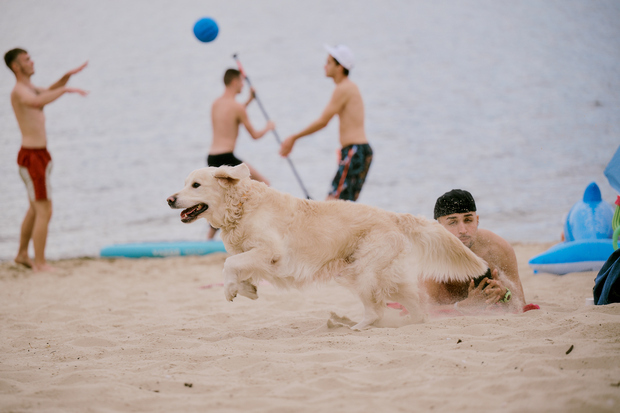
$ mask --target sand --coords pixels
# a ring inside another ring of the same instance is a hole
[[[334,284],[299,290],[280,290],[268,284],[259,286],[260,299],[252,301],[240,296],[232,303],[227,302],[219,285],[225,254],[161,259],[73,259],[54,262],[56,274],[36,274],[7,262],[0,263],[0,411],[5,412],[294,412],[395,412],[404,411],[467,412],[493,411],[512,412],[620,412],[620,304],[587,307],[584,300],[591,295],[595,272],[564,275],[533,274],[526,261],[550,246],[515,244],[526,300],[542,307],[524,314],[433,318],[424,323],[354,332],[337,324],[338,317],[360,320],[362,305],[346,290]],[[389,319],[399,320],[398,311],[390,309]]]

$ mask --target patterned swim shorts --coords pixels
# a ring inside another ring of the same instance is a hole
[[[341,149],[339,167],[332,183],[332,189],[329,194],[329,198],[355,201],[359,196],[372,160],[373,153],[369,144],[354,144]]]

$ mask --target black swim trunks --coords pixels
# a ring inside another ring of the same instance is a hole
[[[235,166],[239,165],[244,162],[234,156],[234,155],[231,151],[230,153],[226,153],[214,155],[209,154],[207,158],[207,165],[213,167],[219,167],[225,165],[231,166]]]
[[[329,198],[355,201],[359,196],[372,160],[373,153],[369,144],[354,144],[341,149],[339,167],[332,183],[332,190],[329,194]]]

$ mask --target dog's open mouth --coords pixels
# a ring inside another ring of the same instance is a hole
[[[187,223],[191,222],[196,219],[199,215],[208,209],[208,205],[204,204],[203,202],[192,207],[186,209],[181,212],[180,216],[182,222]]]

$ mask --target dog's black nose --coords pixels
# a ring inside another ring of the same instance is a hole
[[[177,199],[175,196],[170,196],[167,200],[167,201],[169,205],[169,206],[173,206]]]

